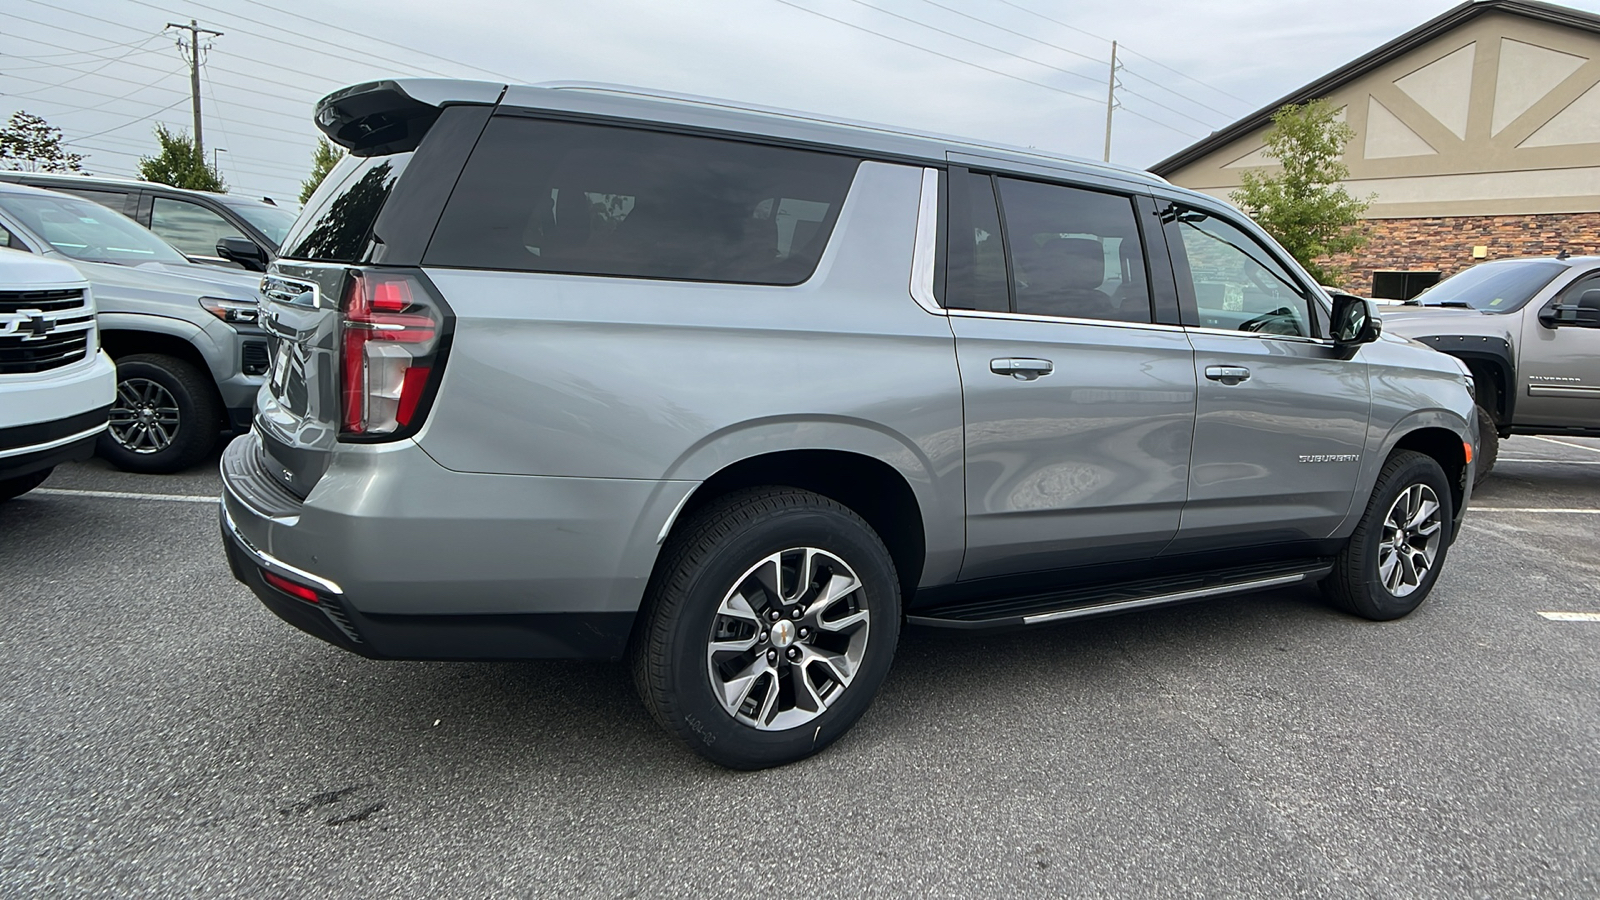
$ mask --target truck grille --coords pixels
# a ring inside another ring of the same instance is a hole
[[[37,373],[69,365],[86,358],[89,328],[50,332],[39,338],[14,334],[0,335],[0,374],[18,374]]]
[[[52,312],[84,308],[86,304],[82,288],[61,290],[8,291],[0,291],[0,314],[15,313],[25,310],[32,310],[42,312]]]

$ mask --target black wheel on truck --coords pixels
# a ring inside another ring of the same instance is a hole
[[[1361,520],[1344,549],[1338,554],[1333,572],[1322,583],[1325,595],[1336,605],[1356,615],[1373,620],[1392,620],[1410,614],[1426,599],[1436,581],[1448,551],[1453,517],[1453,500],[1444,471],[1433,457],[1404,449],[1393,454],[1384,465]]]
[[[221,404],[210,377],[185,360],[162,354],[134,354],[117,359],[117,391],[110,412],[109,429],[98,438],[97,454],[119,468],[140,473],[172,473],[198,463],[215,447],[220,429]]]
[[[794,488],[770,487],[740,491],[712,502],[674,533],[651,585],[630,656],[638,693],[657,721],[691,748],[715,762],[732,768],[756,769],[785,764],[818,753],[847,731],[870,705],[888,673],[897,642],[900,619],[899,586],[893,561],[878,534],[854,512],[829,498]]]

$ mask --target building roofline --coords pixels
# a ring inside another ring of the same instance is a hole
[[[1270,123],[1272,115],[1285,105],[1302,104],[1327,95],[1334,90],[1463,24],[1490,12],[1501,12],[1589,31],[1600,34],[1600,16],[1535,0],[1468,0],[1312,82],[1301,87],[1149,167],[1151,173],[1165,177],[1222,147]]]

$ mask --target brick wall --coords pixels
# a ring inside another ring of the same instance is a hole
[[[1333,262],[1346,271],[1339,286],[1363,296],[1370,296],[1373,285],[1372,272],[1408,270],[1439,271],[1444,278],[1481,261],[1520,256],[1554,255],[1563,248],[1573,255],[1600,255],[1600,212],[1568,214],[1379,219],[1368,220],[1369,242],[1360,252],[1333,257]],[[1488,255],[1482,260],[1472,258],[1473,247],[1486,246]]]

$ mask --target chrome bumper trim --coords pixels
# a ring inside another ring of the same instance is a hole
[[[228,511],[225,499],[218,501],[225,531],[252,559],[260,567],[286,577],[300,580],[324,590],[333,595],[342,596],[343,592],[339,585],[332,581],[285,563],[258,549],[241,533]]]
[[[77,434],[38,444],[4,450],[0,450],[0,458],[4,458],[40,452],[58,448],[82,440],[95,436],[108,428],[108,423],[103,423]]]

